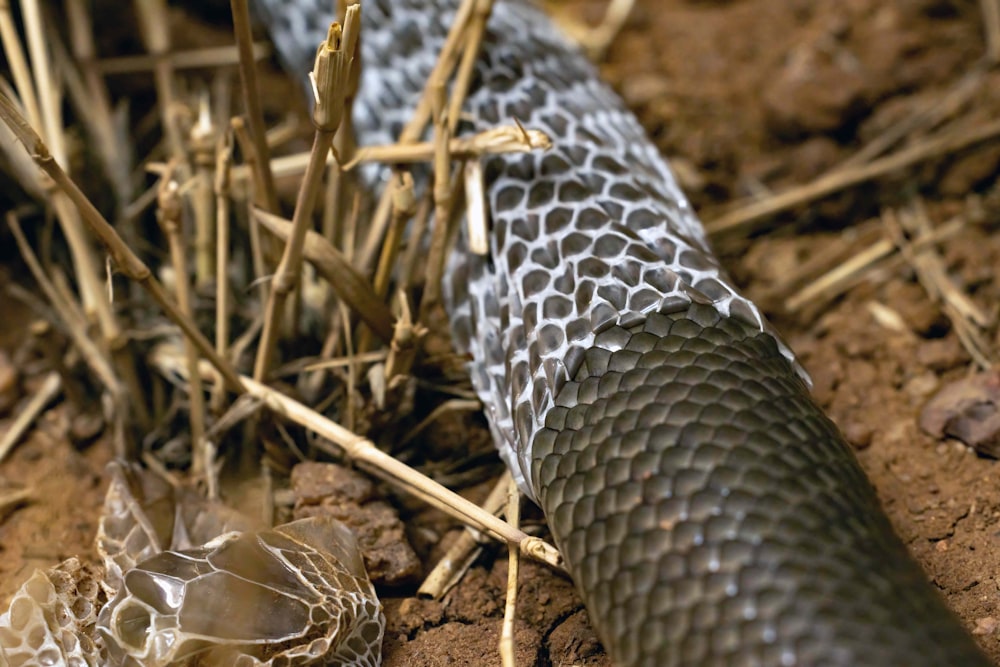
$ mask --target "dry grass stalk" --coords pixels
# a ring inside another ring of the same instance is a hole
[[[220,46],[183,50],[173,50],[165,56],[174,70],[221,68],[240,64],[239,50],[234,46]],[[97,72],[105,76],[127,74],[151,71],[155,68],[155,59],[147,54],[103,58],[97,66]],[[268,58],[272,52],[270,44],[263,42],[259,42],[251,44],[251,56],[253,60],[258,61]]]
[[[409,375],[415,362],[421,341],[428,332],[427,328],[418,322],[413,321],[410,306],[405,293],[401,289],[397,294],[397,300],[399,315],[395,324],[393,337],[390,346],[390,350],[385,367],[386,379],[390,386],[394,386],[398,380]]]
[[[63,131],[58,79],[51,65],[41,9],[37,0],[24,0],[22,7],[25,29],[32,66],[30,72],[34,82],[24,81],[26,88],[17,90],[22,99],[37,96],[37,106],[27,102],[26,107],[31,114],[33,106],[40,116],[30,119],[31,125],[45,137],[50,146],[53,159],[61,165],[69,163]],[[53,192],[49,197],[70,250],[83,304],[89,316],[96,316],[107,345],[112,348],[120,344],[121,333],[108,300],[101,285],[98,263],[89,244],[77,213],[61,193]],[[9,52],[23,51],[20,47],[11,45]],[[17,40],[16,34],[11,38]]]
[[[19,98],[25,110],[25,114],[30,123],[38,129],[42,126],[40,107],[33,83],[33,79],[12,13],[12,5],[8,2],[0,4],[0,38],[15,87],[19,92]]]
[[[985,31],[986,53],[986,59],[991,65],[995,65],[1000,62],[1000,0],[980,0],[980,5]]]
[[[482,164],[479,160],[471,160],[466,162],[463,172],[463,181],[465,190],[466,210],[466,236],[469,252],[485,257],[489,252],[489,232],[487,206],[487,196],[485,191],[484,176]]]
[[[193,321],[193,310],[191,304],[191,287],[188,282],[188,271],[187,254],[183,224],[183,205],[179,186],[173,178],[172,168],[160,180],[157,213],[157,219],[168,241],[170,258],[175,277],[175,289],[178,309],[187,318]],[[206,415],[203,386],[197,371],[199,360],[198,351],[189,337],[184,340],[185,355],[189,377],[189,418],[192,449],[192,474],[200,478],[206,467],[203,432],[206,421]]]
[[[102,337],[101,345],[96,348],[101,355],[109,356],[132,396],[140,396],[141,389],[133,357],[102,282],[100,269],[92,247],[83,228],[79,213],[63,191],[49,190],[47,199],[55,212],[73,259],[76,280],[87,318],[82,330],[89,328],[91,318],[96,318]],[[53,147],[49,158],[60,164],[67,164],[68,158],[63,131],[59,88],[55,82],[60,79],[74,81],[73,72],[67,69],[60,77],[54,72],[49,56],[49,42],[45,34],[45,25],[39,5],[32,0],[24,3],[22,8],[26,34],[32,59],[34,86],[23,73],[17,77],[26,87],[19,93],[22,98],[39,99],[34,111],[41,115],[32,119],[32,127],[41,128]],[[115,441],[119,452],[125,453],[125,432],[123,426],[127,414],[132,414],[140,426],[149,426],[149,415],[140,401],[134,401],[134,410],[130,413],[125,409],[125,393],[111,393],[123,410],[115,419]],[[15,34],[7,34],[8,25],[3,34],[9,53],[24,54]],[[8,128],[23,142],[20,132],[8,123]],[[47,187],[52,182],[45,178]],[[23,61],[22,55],[14,56]]]
[[[356,184],[355,179],[345,174],[345,170],[337,160],[328,161],[330,167],[321,229],[323,236],[336,246],[349,254],[353,254],[353,248],[342,244],[346,235],[344,222],[356,224],[357,220],[346,220],[348,199]],[[355,149],[353,118],[353,105],[360,79],[360,67],[356,66],[351,69],[349,78],[343,91],[343,117],[334,138],[333,153],[346,160],[352,155]],[[342,25],[346,20],[348,7],[358,4],[352,0],[337,0],[337,19]],[[360,60],[360,44],[356,40],[352,56],[356,62]]]
[[[513,153],[525,153],[537,150],[548,150],[552,144],[548,135],[539,130],[527,130],[519,124],[498,126],[466,137],[452,137],[447,143],[447,150],[452,159],[460,160],[473,159],[490,155]],[[351,160],[344,165],[344,170],[350,170],[363,163],[378,162],[389,164],[407,164],[437,160],[438,140],[433,142],[420,142],[406,145],[398,144],[367,146],[356,149]],[[284,161],[282,168],[291,171],[292,163]],[[445,115],[446,123],[449,127],[449,132],[454,132],[450,127],[450,116]]]
[[[981,91],[987,68],[977,65],[957,79],[945,93],[933,95],[927,103],[918,105],[908,116],[899,122],[892,123],[881,133],[841,163],[835,167],[833,171],[845,170],[865,164],[882,154],[891,147],[908,138],[912,139],[933,129],[953,117],[967,105],[974,95]]]
[[[592,26],[570,15],[569,11],[553,8],[555,18],[561,30],[581,46],[591,60],[601,61],[625,25],[635,5],[635,0],[609,0],[608,5],[601,20],[596,26]]]
[[[38,390],[34,392],[26,405],[19,409],[15,419],[0,439],[0,463],[4,460],[11,450],[19,441],[46,407],[61,391],[62,381],[58,371],[49,371]]]
[[[428,78],[428,82],[410,120],[400,134],[399,144],[409,144],[418,141],[429,121],[431,121],[435,94],[434,88],[440,82],[449,80],[454,72],[461,52],[471,49],[478,54],[481,43],[483,27],[492,7],[492,0],[463,0],[457,10],[450,29],[437,61]]]
[[[109,182],[113,188],[118,205],[122,208],[132,196],[132,188],[129,174],[131,162],[112,110],[110,95],[98,65],[96,46],[93,37],[93,26],[88,5],[82,0],[68,0],[65,4],[70,42],[74,61],[81,71],[78,77],[66,56],[60,69],[66,73],[68,91],[79,109],[87,109],[78,116],[93,139],[91,144],[98,153]],[[56,49],[56,54],[64,54],[54,26],[50,25],[50,42]]]
[[[460,534],[421,584],[416,593],[416,597],[439,600],[459,583],[482,553],[482,547],[474,532],[467,528],[463,527]],[[483,509],[489,511],[489,505],[484,502]]]
[[[367,279],[358,272],[346,257],[317,232],[307,229],[302,242],[302,258],[310,262],[335,291],[338,296],[357,312],[382,340],[387,341],[391,340],[393,335],[393,316],[380,298],[376,295]],[[270,232],[280,239],[286,242],[292,237],[294,223],[274,215],[255,209],[254,218]]]
[[[352,357],[325,358],[320,361],[309,363],[295,369],[296,373],[300,371],[309,372],[326,369],[330,369],[346,367],[353,363],[373,363],[384,362],[388,353],[385,349],[356,355]]]
[[[967,129],[951,130],[856,168],[836,171],[819,178],[810,183],[760,201],[748,203],[731,212],[709,221],[705,225],[709,234],[719,236],[736,232],[747,232],[754,225],[777,214],[845,189],[942,155],[959,151],[977,144],[992,140],[1000,136],[1000,121],[994,121]]]
[[[478,53],[481,44],[484,21],[481,17],[487,16],[492,6],[492,0],[463,0],[458,8],[442,49],[411,117],[400,133],[398,143],[404,145],[418,142],[431,118],[434,87],[449,80],[457,65],[462,50],[471,48]],[[392,208],[391,202],[392,192],[388,187],[383,193],[379,204],[370,222],[369,231],[356,265],[363,270],[367,270],[373,262],[388,224]],[[456,81],[455,92],[464,100],[463,85]]]
[[[194,166],[194,183],[189,192],[194,224],[195,285],[199,291],[206,291],[216,278],[216,244],[217,240],[216,221],[215,183],[216,151],[218,144],[216,129],[212,120],[207,95],[202,95],[199,104],[197,120],[190,131],[189,138],[192,162]]]
[[[388,232],[382,246],[382,250],[376,270],[373,282],[373,289],[378,299],[385,299],[388,293],[392,273],[395,266],[406,227],[416,212],[417,208],[412,175],[407,172],[397,173],[388,187],[393,190],[391,199],[392,205],[392,215]]]
[[[32,160],[18,145],[17,139],[9,127],[4,124],[0,124],[0,148],[6,161],[9,174],[23,189],[27,194],[37,201],[44,201],[50,186],[50,181],[41,174]],[[17,93],[5,79],[0,78],[0,93],[20,105]],[[19,110],[23,115],[23,106]]]
[[[140,28],[141,38],[154,63],[153,72],[161,123],[164,133],[170,158],[178,161],[181,176],[185,178],[190,172],[187,162],[187,154],[177,112],[181,105],[176,95],[174,68],[169,56],[170,47],[169,20],[165,0],[135,0],[134,4]]]
[[[415,283],[418,273],[417,268],[423,256],[423,244],[415,241],[408,244],[400,261],[398,289],[407,290]],[[415,240],[422,239],[426,236],[430,221],[433,204],[433,199],[430,192],[424,192],[419,200],[416,213],[411,224],[410,238]]]
[[[265,127],[255,64],[249,8],[247,0],[231,0],[231,8],[240,64],[239,68],[249,129],[250,142],[253,146],[257,169],[258,187],[257,194],[259,198],[256,202],[259,207],[272,212],[278,212],[278,202],[274,178],[270,170],[270,154],[266,139]]]
[[[846,292],[882,264],[882,260],[889,258],[896,249],[896,245],[891,239],[879,238],[871,242],[867,248],[853,253],[828,271],[819,276],[788,297],[784,302],[784,309],[789,312],[798,312],[808,307],[815,310]],[[949,220],[915,243],[917,249],[948,239],[958,234],[966,225],[965,218],[957,217]]]
[[[11,211],[7,216],[7,222],[24,260],[36,281],[63,323],[66,331],[89,368],[99,380],[110,397],[115,410],[114,451],[120,456],[126,455],[129,449],[125,439],[124,422],[131,406],[139,401],[129,401],[121,382],[114,372],[106,355],[89,336],[86,318],[68,289],[60,289],[57,281],[46,273],[23,233],[15,214]],[[138,419],[141,425],[144,418],[146,408],[142,405]]]
[[[909,239],[921,240],[933,232],[923,204],[918,201],[897,213],[889,209],[883,213],[883,220],[887,230],[903,256],[916,273],[918,280],[933,301],[939,303],[955,329],[961,342],[976,364],[985,370],[990,368],[995,362],[985,332],[994,327],[995,319],[981,310],[948,276],[945,265],[934,244],[926,243],[917,251]]]
[[[37,95],[37,110],[40,116],[29,119],[33,127],[38,128],[51,147],[51,153],[60,164],[67,164],[67,155],[61,120],[61,106],[59,98],[59,85],[49,59],[49,53],[44,33],[44,22],[38,0],[24,0],[21,4],[25,31],[31,62],[30,73],[33,79],[23,91],[19,86],[19,95],[23,98],[27,95]],[[31,112],[32,106],[29,102],[25,107]],[[29,88],[35,92],[28,93]]]
[[[21,489],[17,489],[0,493],[0,518],[4,517],[10,510],[17,507],[30,500],[34,493],[34,488],[25,488]]]
[[[435,147],[433,165],[433,175],[434,224],[432,228],[424,281],[425,289],[420,305],[419,320],[425,321],[429,308],[440,301],[441,284],[446,258],[448,231],[452,210],[454,185],[452,181],[452,157],[449,150],[451,131],[446,113],[446,80],[436,81],[431,89],[433,92],[431,97],[433,110]]]
[[[358,364],[356,361],[347,365],[346,398],[345,416],[348,430],[355,431],[355,417],[357,413],[357,406]],[[336,312],[340,315],[342,323],[342,331],[350,332],[350,315],[344,304],[339,304]],[[346,356],[352,360],[356,359],[356,354],[353,337],[346,333],[343,339]]]
[[[215,330],[215,348],[218,355],[223,358],[227,356],[229,341],[230,288],[228,275],[230,252],[230,179],[232,156],[232,135],[228,132],[224,138],[224,142],[216,152],[215,180],[213,186],[216,208],[216,237],[215,241],[216,259],[216,307]],[[220,384],[214,398],[216,410],[220,409],[224,402],[225,397]]]
[[[515,667],[514,626],[516,612],[517,594],[520,560],[520,553],[514,546],[508,544],[508,577],[506,589],[506,597],[502,627],[499,642],[499,651],[503,667]],[[520,492],[512,476],[508,481],[506,512],[507,521],[515,528],[520,528]]]
[[[232,389],[238,389],[241,382],[239,376],[227,361],[215,353],[213,347],[201,333],[193,322],[182,313],[162,285],[156,279],[149,268],[127,245],[81,190],[56,162],[39,136],[20,114],[16,107],[6,96],[0,95],[0,120],[7,124],[35,162],[53,181],[74,205],[92,231],[104,245],[112,260],[122,273],[142,286],[167,315],[195,343],[200,353],[218,369]]]
[[[378,449],[371,441],[330,420],[311,408],[249,377],[240,376],[241,383],[247,394],[263,402],[273,413],[301,426],[321,437],[314,443],[317,448],[334,457],[346,456],[367,472],[411,494],[466,524],[504,543],[515,543],[526,556],[561,569],[561,558],[555,548],[541,540],[516,529],[410,467]],[[160,344],[151,354],[150,363],[164,375],[185,378],[186,367],[176,349],[167,344]],[[199,366],[203,379],[215,381],[216,375],[211,366],[204,362]]]
[[[458,211],[454,196],[459,190],[451,175],[452,151],[452,138],[457,128],[462,106],[470,88],[487,21],[492,10],[493,0],[480,0],[471,5],[464,36],[450,100],[446,99],[446,83],[456,65],[454,53],[449,50],[449,41],[445,44],[436,66],[430,75],[422,100],[428,101],[434,126],[433,161],[434,184],[433,195],[435,225],[432,232],[425,277],[425,291],[420,306],[419,320],[425,320],[429,309],[440,300],[440,283],[444,273],[447,251],[454,239],[450,231],[455,215]],[[543,133],[528,134],[518,124],[513,132],[509,129],[483,133],[467,144],[471,151],[467,159],[474,159],[492,149],[497,149],[501,152],[532,150],[536,148],[548,149],[552,141]],[[461,150],[467,147],[461,142],[455,147]],[[459,173],[464,175],[464,169],[460,165]]]
[[[345,94],[356,62],[354,57],[360,17],[358,4],[348,8],[343,29],[336,23],[331,26],[326,42],[319,47],[311,78],[314,87],[315,103],[313,118],[316,128],[310,162],[301,184],[292,222],[292,231],[275,274],[265,312],[264,325],[254,370],[254,379],[262,381],[270,367],[278,336],[279,319],[284,311],[285,301],[299,282],[303,257],[303,248],[310,225],[326,161],[336,132],[343,117]]]
[[[252,196],[247,202],[248,213],[252,216],[253,205],[262,210],[277,210],[266,205],[266,189],[264,185],[263,171],[258,165],[259,161],[248,129],[242,118],[232,118],[231,125],[233,135],[246,164],[253,176]],[[254,275],[258,276],[257,286],[262,304],[269,300],[270,286],[270,281],[261,279],[268,274],[265,257],[265,244],[259,225],[251,225],[249,231],[251,255]]]
[[[474,532],[468,528],[463,528],[462,533],[430,572],[418,589],[417,596],[440,600],[458,583],[482,551],[481,543]],[[509,486],[512,479],[509,471],[505,471],[496,482],[482,505],[484,511],[497,515],[502,511],[507,500]]]
[[[465,34],[466,42],[461,50],[462,55],[455,72],[453,90],[447,111],[448,127],[452,135],[456,132],[464,103],[469,91],[473,78],[481,46],[482,39],[493,5],[494,0],[479,0],[472,6],[472,11]]]

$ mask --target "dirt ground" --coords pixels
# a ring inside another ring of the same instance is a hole
[[[947,383],[969,376],[974,365],[945,309],[924,288],[911,267],[893,251],[841,296],[811,299],[795,310],[787,300],[822,273],[888,236],[878,213],[907,206],[920,197],[934,225],[964,215],[968,223],[937,245],[948,277],[991,319],[981,329],[991,360],[999,359],[995,307],[1000,301],[997,179],[1000,143],[994,141],[971,150],[921,163],[715,238],[733,276],[766,311],[813,378],[815,396],[853,444],[900,536],[986,652],[1000,663],[1000,471],[994,458],[980,455],[957,440],[929,435],[917,425],[922,408]],[[600,66],[675,165],[682,182],[706,221],[719,220],[734,202],[807,183],[849,159],[860,149],[956,91],[986,52],[980,4],[972,0],[641,0]],[[33,488],[32,500],[0,516],[0,601],[2,605],[31,571],[76,554],[93,556],[92,543],[104,486],[103,467],[112,453],[105,439],[73,446],[62,437],[68,410],[56,407],[0,466],[0,492],[19,485]],[[505,551],[490,546],[443,602],[415,598],[412,583],[380,591],[387,610],[385,665],[501,664],[496,652],[507,567]],[[522,573],[516,637],[518,665],[608,665],[571,583],[530,562]],[[420,510],[416,502],[392,497],[406,518],[409,537],[427,570],[457,533],[435,513]],[[969,127],[1000,117],[1000,77],[995,70],[980,74],[952,114]],[[25,335],[30,310],[0,289],[1,346],[10,352]],[[466,414],[433,428],[424,440],[487,442],[482,420]],[[214,34],[198,19],[179,11],[175,19],[192,34]],[[0,270],[0,286],[24,283],[17,268]],[[599,15],[601,2],[580,1],[571,6],[591,18]],[[480,483],[462,492],[482,500],[489,484]],[[22,396],[31,395],[36,379],[20,384]],[[906,135],[890,151],[920,140]],[[14,417],[11,411],[0,422],[1,434]]]

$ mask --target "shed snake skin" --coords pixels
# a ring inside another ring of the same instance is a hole
[[[494,5],[477,70],[477,83],[466,102],[467,130],[482,130],[516,119],[553,137],[553,149],[543,154],[492,157],[486,163],[492,229],[490,257],[479,258],[457,249],[444,286],[457,345],[471,353],[472,381],[482,399],[499,449],[527,495],[541,506],[600,637],[617,665],[989,665],[895,536],[847,443],[814,402],[794,358],[750,301],[738,293],[709,249],[703,229],[662,158],[632,116],[577,49],[565,41],[544,14],[525,0],[500,0]],[[363,9],[363,76],[354,118],[362,144],[394,141],[420,93],[457,8],[458,0],[364,0]],[[257,1],[280,55],[291,71],[306,72],[331,18],[328,0]]]

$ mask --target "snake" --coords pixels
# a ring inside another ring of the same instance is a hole
[[[662,155],[589,60],[529,0],[496,0],[486,26],[473,84],[463,108],[463,131],[482,131],[514,121],[549,134],[553,145],[548,152],[484,157],[486,196],[491,225],[489,255],[474,255],[459,241],[442,285],[456,345],[471,356],[470,373],[502,457],[524,491],[542,510],[602,644],[617,665],[820,665],[921,666],[990,664],[896,536],[848,443],[810,396],[808,377],[757,307],[737,289],[710,248],[703,228]],[[365,0],[362,4],[362,76],[352,118],[361,144],[395,141],[419,97],[459,8],[459,0]],[[280,58],[291,72],[308,72],[333,16],[329,0],[256,0]],[[373,176],[386,182],[388,169]]]
[[[475,133],[515,120],[552,138],[550,151],[483,157],[491,229],[489,254],[472,254],[463,238],[451,255],[442,290],[457,347],[470,356],[469,369],[500,454],[523,492],[540,506],[601,641],[615,664],[678,666],[985,666],[990,664],[894,533],[848,443],[810,396],[808,376],[757,307],[740,293],[710,249],[704,230],[663,157],[586,57],[529,0],[497,0],[492,10],[460,128]],[[385,618],[349,528],[319,516],[265,529],[128,463],[115,463],[97,540],[104,566],[87,565],[74,558],[31,576],[0,617],[0,667],[65,664],[74,667],[205,664],[267,667],[324,664],[372,667],[380,662]],[[362,79],[352,117],[361,143],[391,143],[408,120],[459,10],[459,0],[363,0]],[[306,73],[334,15],[331,0],[254,0],[289,71]],[[387,180],[388,169],[365,172],[374,186]]]

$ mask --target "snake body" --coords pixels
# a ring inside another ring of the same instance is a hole
[[[484,259],[456,250],[445,289],[456,342],[471,353],[473,383],[483,400],[499,449],[526,493],[541,506],[603,644],[618,665],[988,665],[987,660],[945,606],[893,532],[847,443],[811,399],[803,373],[753,304],[738,293],[712,254],[700,225],[664,161],[632,116],[579,52],[563,40],[543,14],[524,0],[498,0],[491,15],[473,89],[467,101],[468,129],[482,130],[514,120],[549,133],[555,145],[548,153],[492,157],[485,163],[492,220],[491,254]],[[458,0],[364,0],[363,73],[354,119],[362,143],[393,141],[418,97],[457,8]],[[257,0],[280,54],[294,72],[307,72],[331,18],[329,0]]]

